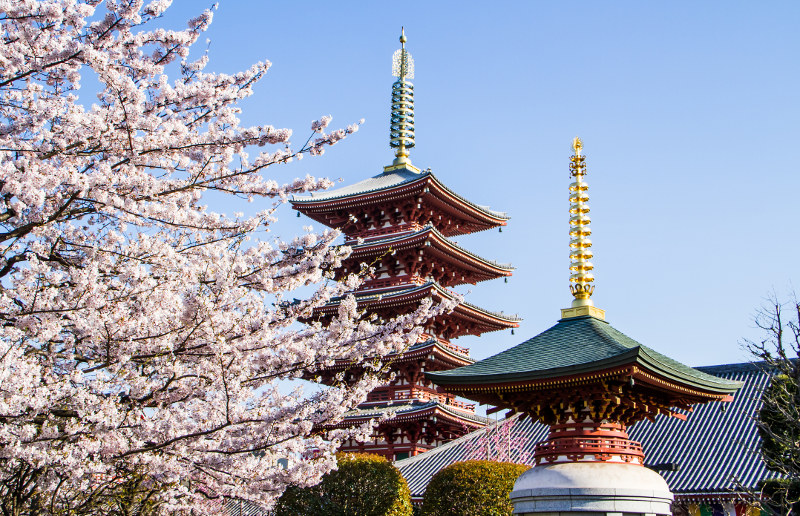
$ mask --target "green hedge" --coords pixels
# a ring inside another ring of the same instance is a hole
[[[439,471],[432,479],[427,488],[423,501],[422,512],[423,516],[511,516],[513,508],[509,499],[509,495],[517,478],[530,467],[526,465],[482,460],[455,463]]]
[[[337,454],[338,470],[327,473],[318,485],[305,488],[291,487],[287,489],[280,499],[274,512],[276,516],[412,516],[412,507],[408,485],[398,470],[383,457],[370,454]]]

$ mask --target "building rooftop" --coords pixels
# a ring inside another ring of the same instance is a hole
[[[759,480],[776,476],[767,470],[758,455],[760,441],[754,417],[761,406],[760,397],[770,378],[762,364],[744,363],[695,368],[699,373],[738,385],[741,381],[743,385],[731,403],[713,402],[696,406],[686,421],[663,416],[656,417],[654,422],[644,420],[629,427],[630,437],[644,444],[645,464],[659,472],[666,480],[678,500],[686,502],[703,500],[732,498],[736,492],[743,492],[741,487],[754,489]],[[412,495],[417,498],[422,496],[432,476],[441,469],[455,462],[473,459],[486,459],[486,432],[498,432],[498,426],[492,425],[418,456],[396,462],[397,466],[408,482]],[[501,446],[513,461],[533,464],[534,445],[548,437],[548,426],[516,414],[508,420],[501,421],[498,425],[510,425],[501,432],[508,437],[495,437],[490,448],[490,460],[493,447]]]
[[[348,186],[307,196],[294,196],[291,200],[292,207],[313,219],[330,227],[340,228],[347,235],[368,237],[370,232],[381,231],[380,225],[384,223],[384,210],[389,209],[385,217],[402,219],[406,223],[424,224],[431,222],[446,236],[468,234],[506,225],[509,218],[506,214],[472,202],[450,190],[431,171],[419,172],[414,168],[404,166]]]
[[[291,203],[295,204],[337,200],[385,190],[393,189],[411,183],[428,178],[434,181],[446,191],[461,201],[478,210],[497,218],[510,219],[505,213],[492,210],[487,206],[478,205],[457,194],[448,188],[429,170],[420,172],[409,168],[400,168],[388,172],[384,172],[353,184],[336,189],[328,190],[308,196],[293,196]]]
[[[503,263],[484,258],[468,250],[449,239],[432,225],[429,224],[419,230],[373,240],[358,244],[350,244],[353,251],[352,257],[363,253],[365,249],[380,249],[387,248],[400,249],[417,246],[420,240],[431,240],[439,244],[446,251],[452,254],[461,253],[481,264],[493,267],[509,273],[515,269],[511,264]]]
[[[405,168],[401,168],[388,173],[382,173],[350,185],[317,193],[313,193],[309,196],[293,196],[292,201],[294,203],[316,202],[336,199],[340,199],[397,187],[410,182],[420,179],[430,172],[418,172]]]
[[[465,409],[437,401],[410,400],[404,401],[375,404],[371,405],[366,404],[346,413],[339,426],[350,426],[356,421],[382,418],[391,412],[395,415],[389,420],[415,419],[426,415],[430,412],[436,412],[450,416],[456,419],[464,419],[484,425],[488,422],[487,418]]]
[[[514,347],[470,365],[442,372],[428,373],[428,377],[440,386],[464,386],[511,383],[571,377],[633,363],[658,373],[665,378],[706,391],[732,393],[740,386],[737,382],[717,377],[684,365],[641,344],[617,330],[606,322],[591,316],[584,316],[561,320],[549,329]]]
[[[403,285],[382,290],[372,290],[364,292],[357,291],[354,294],[358,303],[371,309],[382,306],[398,304],[415,301],[419,298],[432,295],[439,298],[452,299],[455,294],[435,282],[428,282],[418,285]],[[496,311],[492,311],[461,301],[454,310],[455,314],[465,314],[494,319],[510,325],[507,327],[517,327],[520,320],[518,316]],[[331,302],[319,308],[319,311],[331,311],[335,310],[342,298],[338,297],[331,300]]]

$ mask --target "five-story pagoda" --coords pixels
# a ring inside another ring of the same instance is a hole
[[[393,75],[398,78],[392,87],[390,146],[395,149],[395,159],[380,174],[347,187],[292,200],[294,209],[321,223],[341,230],[353,252],[344,262],[338,275],[360,272],[366,263],[374,269],[355,293],[359,308],[385,319],[414,310],[423,299],[453,299],[452,287],[511,275],[512,267],[482,258],[457,245],[449,238],[506,225],[508,216],[471,202],[451,191],[430,170],[422,171],[411,163],[408,152],[414,145],[413,60],[405,48],[406,36],[401,34],[401,46],[393,57]],[[353,426],[380,417],[391,409],[395,416],[378,424],[371,442],[346,442],[340,450],[376,453],[393,460],[412,456],[484,426],[486,419],[475,414],[474,405],[460,402],[425,378],[424,372],[445,370],[473,363],[468,350],[450,343],[454,338],[517,327],[518,318],[486,310],[462,301],[452,312],[427,321],[423,341],[411,343],[405,351],[389,357],[393,379],[371,392],[366,401],[343,419],[340,426]],[[322,382],[329,383],[352,365],[344,361],[318,373]],[[337,311],[339,303],[333,302],[316,310],[314,317],[323,321]]]

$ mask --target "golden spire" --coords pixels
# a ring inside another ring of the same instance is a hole
[[[392,85],[392,99],[390,129],[390,146],[395,149],[395,158],[391,166],[384,168],[388,171],[395,168],[410,167],[416,170],[411,164],[409,157],[409,150],[415,146],[414,121],[414,108],[413,85],[408,79],[414,79],[414,62],[412,56],[405,48],[406,38],[403,27],[399,40],[402,47],[393,54],[392,74],[399,79]]]
[[[594,307],[591,298],[594,289],[593,264],[589,261],[593,258],[590,226],[588,184],[582,180],[586,172],[585,157],[581,154],[583,146],[582,141],[577,136],[573,141],[572,146],[574,153],[570,158],[570,175],[576,179],[569,187],[570,213],[570,290],[574,298],[571,309],[562,309],[562,318],[589,315],[604,319],[604,311]]]

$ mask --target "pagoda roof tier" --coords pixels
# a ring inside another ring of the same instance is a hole
[[[479,282],[506,276],[511,276],[514,269],[511,265],[498,263],[481,257],[461,247],[447,238],[431,224],[419,230],[352,246],[352,254],[345,260],[343,270],[349,273],[356,273],[360,271],[360,263],[370,262],[382,256],[384,262],[393,261],[392,265],[386,262],[386,267],[393,267],[396,263],[402,272],[423,277],[432,277],[440,284],[447,287],[468,283],[474,284]],[[373,283],[381,280],[372,280],[367,283]],[[418,256],[422,256],[423,260],[419,261]]]
[[[489,422],[488,418],[478,415],[471,411],[462,409],[436,401],[415,401],[387,403],[376,405],[362,406],[346,413],[342,420],[334,425],[325,425],[325,428],[350,427],[373,420],[380,419],[391,413],[395,415],[382,423],[393,425],[404,422],[427,420],[435,416],[439,422],[445,422],[458,425],[463,424],[472,428],[482,428]]]
[[[690,404],[729,400],[742,383],[713,376],[682,364],[638,343],[612,327],[604,321],[591,316],[561,319],[556,325],[527,341],[501,353],[467,366],[440,372],[426,373],[426,377],[447,391],[474,400],[530,414],[547,421],[547,407],[574,404],[587,407],[586,403],[601,403],[604,417],[612,413],[615,419],[628,423],[660,413],[685,417],[673,411],[671,407],[690,410]]]
[[[427,282],[421,285],[403,286],[393,288],[354,292],[359,309],[363,309],[389,317],[406,313],[414,309],[419,302],[429,297],[439,300],[453,300],[454,294],[435,282]],[[518,327],[520,319],[516,316],[487,310],[462,301],[450,313],[434,318],[434,326],[437,334],[449,340],[464,335],[479,335],[483,333]],[[314,310],[315,316],[331,316],[338,311],[339,299],[334,299],[329,303]]]
[[[428,363],[427,370],[437,370],[458,367],[474,363],[476,359],[470,358],[468,350],[449,343],[444,343],[435,338],[431,338],[410,347],[401,354],[392,353],[382,358],[396,365],[407,362],[417,361],[425,359]],[[322,369],[327,372],[334,372],[342,370],[348,370],[353,368],[353,362],[349,360],[338,360],[332,365]]]
[[[446,236],[466,234],[506,225],[509,216],[471,202],[449,189],[430,171],[419,172],[405,167],[384,172],[366,180],[341,188],[313,194],[309,197],[293,197],[291,201],[294,208],[315,220],[330,227],[341,228],[347,234],[362,232],[367,228],[359,225],[364,223],[363,213],[371,217],[375,209],[386,212],[389,218],[400,212],[403,220],[420,224],[433,223]],[[390,206],[395,209],[387,211]]]

